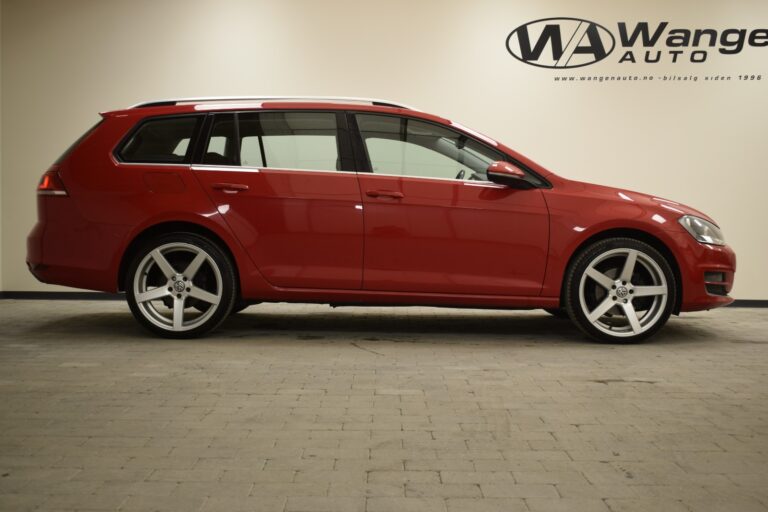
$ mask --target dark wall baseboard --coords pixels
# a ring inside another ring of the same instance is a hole
[[[5,291],[0,293],[0,299],[35,300],[124,300],[124,294],[120,293],[88,292],[90,291],[78,292],[51,292],[41,291],[37,292],[29,291]]]
[[[768,307],[768,300],[741,299],[742,300],[736,300],[729,306],[732,307],[757,308],[764,308]]]
[[[42,291],[38,292],[26,291],[6,291],[0,293],[0,299],[33,300],[125,300],[124,293],[82,292],[48,292]],[[743,300],[735,300],[729,307],[748,308],[768,308],[768,300],[741,299]]]

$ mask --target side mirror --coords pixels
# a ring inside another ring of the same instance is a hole
[[[523,189],[531,188],[531,184],[526,179],[526,174],[520,169],[513,164],[505,161],[495,161],[487,168],[487,174],[488,180],[492,182],[509,186],[509,187]]]

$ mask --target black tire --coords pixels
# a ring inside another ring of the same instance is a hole
[[[242,301],[244,300],[237,298],[230,312],[230,316],[238,313],[244,310],[250,306],[255,304],[251,302]],[[199,304],[195,304],[191,307],[193,307],[199,311],[203,312],[207,309]]]
[[[192,338],[200,336],[216,328],[231,312],[238,298],[235,268],[229,256],[214,242],[198,234],[185,232],[174,232],[153,237],[145,241],[134,254],[127,271],[125,285],[127,301],[134,316],[142,326],[154,334],[168,338]],[[197,267],[190,264],[199,260]],[[185,273],[191,274],[188,279]]]
[[[553,309],[551,308],[545,308],[544,311],[545,311],[551,315],[558,319],[568,319],[570,318],[566,310],[562,308]]]
[[[564,294],[565,308],[572,321],[588,336],[602,342],[627,344],[639,342],[655,334],[667,321],[676,303],[677,286],[674,273],[668,260],[657,250],[648,244],[632,238],[610,238],[593,243],[578,253],[566,273]],[[629,280],[621,280],[629,274]]]
[[[233,315],[238,313],[244,310],[250,306],[254,304],[249,302],[244,301],[241,299],[237,299],[231,311],[230,310],[230,315]]]

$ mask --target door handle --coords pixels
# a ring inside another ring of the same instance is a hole
[[[404,198],[404,194],[398,191],[384,190],[370,190],[366,192],[367,196],[375,198],[384,197],[388,198],[399,199]]]
[[[249,189],[248,185],[235,183],[215,183],[210,186],[214,189],[219,190],[229,194],[233,194],[248,190]]]

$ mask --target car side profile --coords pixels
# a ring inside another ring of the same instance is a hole
[[[636,342],[654,334],[671,315],[729,305],[736,261],[717,224],[705,214],[682,204],[644,194],[564,179],[500,143],[459,124],[389,101],[345,98],[244,97],[162,100],[107,113],[45,172],[38,187],[38,221],[28,238],[28,268],[42,282],[109,292],[124,291],[133,316],[149,331],[168,338],[196,337],[215,328],[231,314],[257,302],[303,302],[339,305],[421,305],[508,309],[544,309],[558,316],[567,316],[586,334],[601,341]]]

